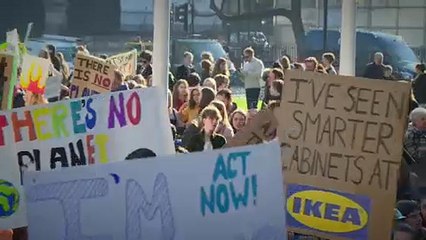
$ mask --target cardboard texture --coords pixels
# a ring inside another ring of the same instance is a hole
[[[257,114],[248,125],[247,125],[242,129],[230,140],[228,142],[225,147],[233,147],[249,145],[263,143],[263,142],[272,140],[275,136],[276,128],[277,130],[278,123],[272,111],[268,109],[265,109]]]
[[[118,68],[112,64],[108,64],[105,60],[92,56],[78,53],[75,59],[74,65],[75,69],[73,75],[73,79],[70,88],[70,92],[71,98],[77,98],[111,91],[115,77],[114,71]]]
[[[292,154],[283,156],[282,160],[286,179],[287,191],[287,223],[290,231],[324,237],[330,239],[390,239],[396,194],[397,174],[401,161],[402,153],[402,141],[407,120],[410,92],[410,84],[401,82],[376,80],[293,71],[286,73],[284,93],[280,108],[275,111],[278,122],[278,135],[282,144],[290,148]]]
[[[16,83],[17,68],[16,63],[16,59],[13,55],[4,53],[0,53],[0,106],[0,110],[6,110],[12,108],[13,101],[14,87]]]
[[[125,53],[121,53],[110,57],[105,61],[108,63],[117,66],[119,71],[121,71],[125,76],[130,75],[134,75],[136,74],[137,66],[137,50],[133,50]]]

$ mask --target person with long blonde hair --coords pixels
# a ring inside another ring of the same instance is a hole
[[[226,77],[230,77],[230,73],[228,65],[227,59],[226,59],[222,57],[218,59],[217,60],[213,69],[213,77],[219,74],[222,74],[228,76]]]
[[[232,127],[229,121],[228,114],[225,105],[222,101],[218,100],[215,100],[210,104],[216,107],[219,111],[221,115],[222,118],[216,130],[216,134],[217,133],[224,136],[228,142],[234,135],[234,132]]]

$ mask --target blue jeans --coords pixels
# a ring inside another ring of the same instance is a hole
[[[260,93],[260,88],[247,88],[246,91],[246,97],[247,105],[247,109],[257,109],[258,102]]]

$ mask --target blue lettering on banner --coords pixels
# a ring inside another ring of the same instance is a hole
[[[253,205],[256,205],[257,189],[257,175],[247,176],[247,159],[251,152],[244,151],[246,152],[234,152],[225,157],[221,153],[217,158],[214,169],[212,179],[212,184],[208,187],[201,187],[200,192],[200,210],[202,215],[205,216],[209,212],[213,214],[216,213],[227,213],[231,209],[239,210],[240,209],[248,206],[250,197],[251,196]],[[235,182],[243,183],[242,191],[239,191],[236,186]],[[218,180],[223,180],[219,184]]]
[[[93,199],[105,197],[108,195],[109,184],[107,178],[95,178],[93,179],[87,179],[53,183],[47,184],[31,185],[27,188],[26,195],[28,203],[35,203],[54,200],[59,201],[64,213],[64,227],[63,240],[108,240],[113,239],[113,235],[91,236],[84,235],[81,230],[80,206],[83,199]],[[142,239],[142,217],[150,221],[159,216],[161,221],[162,239],[167,240],[172,240],[175,236],[175,226],[168,186],[167,178],[163,173],[159,173],[156,177],[153,188],[152,198],[148,199],[144,190],[138,182],[132,179],[127,179],[125,189],[126,215],[126,240],[131,240]],[[120,176],[116,174],[111,175],[114,179],[114,185],[119,183]]]

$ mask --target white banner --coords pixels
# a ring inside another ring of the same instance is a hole
[[[43,171],[67,167],[105,163],[124,160],[131,153],[141,149],[153,152],[157,155],[166,155],[175,153],[165,101],[158,88],[148,88],[136,90],[95,95],[90,97],[35,106],[0,112],[0,175],[0,229],[22,226],[26,224],[23,196],[20,192],[22,174],[26,171]]]
[[[197,239],[276,240],[286,239],[283,184],[279,146],[277,142],[268,144],[189,154],[162,157],[91,166],[83,168],[71,168],[60,171],[41,172],[32,172],[25,175],[25,189],[27,200],[30,240],[58,239],[77,240],[83,239],[124,240],[156,239],[193,240]]]

